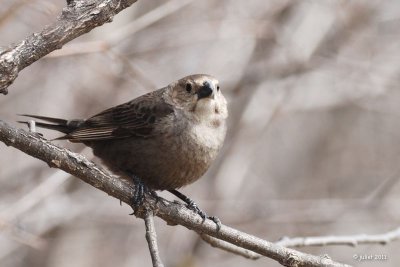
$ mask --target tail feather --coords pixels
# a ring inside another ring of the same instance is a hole
[[[18,114],[19,116],[30,117],[28,118],[33,118],[49,122],[55,123],[59,125],[66,125],[68,121],[68,120],[57,118],[42,116],[37,115],[23,114]]]
[[[38,127],[47,129],[54,130],[64,133],[67,135],[75,130],[76,130],[83,121],[84,120],[71,120],[71,121],[63,119],[50,117],[34,115],[26,114],[20,114],[20,117],[21,116],[42,120],[51,123],[40,122],[36,122],[35,120],[35,125]],[[28,121],[17,121],[20,123],[29,124]],[[66,135],[62,137],[56,139],[69,139]]]
[[[35,125],[38,127],[47,129],[54,130],[67,134],[72,131],[70,129],[63,125],[47,124],[49,123],[36,122],[35,120]],[[19,121],[17,122],[25,124],[29,126],[29,122],[27,121]]]

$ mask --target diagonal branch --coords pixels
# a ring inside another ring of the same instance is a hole
[[[147,210],[153,210],[155,215],[163,219],[169,224],[178,224],[184,226],[201,234],[206,234],[216,238],[265,256],[275,260],[285,266],[308,267],[321,266],[344,267],[349,265],[337,263],[326,257],[314,256],[280,246],[262,239],[223,225],[218,232],[215,223],[210,220],[202,221],[201,217],[180,204],[167,201],[161,198],[157,199],[151,196],[146,196],[146,200],[143,207],[137,212],[136,216],[144,219]],[[50,142],[23,130],[14,128],[0,120],[0,141],[4,142],[7,146],[12,146],[28,154],[45,162],[51,167],[55,167],[63,170],[77,177],[87,183],[128,204],[132,198],[134,193],[133,185],[128,182],[111,175],[80,155],[54,145]]]
[[[17,44],[7,48],[0,49],[0,93],[4,94],[8,93],[7,87],[12,84],[20,71],[54,50],[59,49],[68,42],[80,36],[105,23],[110,22],[116,14],[135,3],[138,0],[74,0],[66,7],[62,11],[57,21],[52,24],[45,27],[41,32],[32,34]]]
[[[326,236],[304,237],[295,237],[293,238],[285,237],[275,243],[287,247],[317,246],[338,245],[342,245],[355,246],[365,244],[379,244],[384,245],[390,242],[400,239],[400,227],[399,227],[391,231],[381,234],[374,234],[376,235],[368,234],[351,235],[343,236]]]
[[[215,238],[205,234],[199,234],[202,239],[202,240],[214,247],[219,248],[228,252],[244,257],[248,259],[255,260],[260,259],[261,255],[234,245],[225,241]]]

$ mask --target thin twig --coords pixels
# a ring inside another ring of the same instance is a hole
[[[154,224],[154,216],[153,212],[149,210],[145,212],[144,218],[146,231],[146,239],[148,244],[151,257],[152,261],[153,267],[164,267],[160,256],[159,253],[157,242],[157,237]]]
[[[262,256],[258,254],[246,249],[239,247],[227,242],[218,239],[205,234],[200,234],[200,237],[207,243],[214,247],[219,248],[226,251],[237,255],[242,256],[248,259],[255,260],[259,259]]]
[[[329,258],[311,255],[277,245],[273,243],[226,226],[222,224],[218,232],[215,222],[208,219],[204,221],[199,215],[179,204],[161,199],[157,199],[153,196],[148,196],[141,209],[136,212],[137,217],[144,218],[145,210],[152,210],[156,216],[160,217],[169,224],[179,224],[197,232],[206,234],[243,248],[247,249],[275,260],[285,266],[301,267],[305,266],[310,267],[324,266],[328,267],[349,266],[335,262]],[[81,155],[72,152],[68,150],[56,146],[50,142],[23,130],[14,128],[0,120],[0,141],[4,142],[7,146],[12,146],[32,156],[42,160],[49,164],[50,167],[57,167],[79,178],[89,184],[126,203],[130,203],[134,193],[134,186],[130,182],[111,175],[91,162]]]
[[[293,238],[285,237],[278,241],[276,244],[287,247],[293,247],[316,246],[339,245],[357,246],[363,244],[378,244],[385,245],[393,241],[400,239],[400,227],[386,233],[373,235],[367,234],[352,235],[342,236],[329,236],[307,237],[297,237]]]
[[[36,122],[33,120],[29,120],[28,123],[28,127],[30,132],[35,133],[36,131]]]

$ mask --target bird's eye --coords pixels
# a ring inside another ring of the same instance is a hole
[[[192,85],[189,83],[187,83],[185,88],[188,93],[190,93],[192,90]]]
[[[217,86],[217,91],[221,90],[220,89],[220,86],[218,84]]]

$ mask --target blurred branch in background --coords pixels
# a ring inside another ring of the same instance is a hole
[[[308,237],[298,237],[292,238],[288,237],[284,237],[275,244],[287,247],[294,247],[315,246],[338,245],[345,245],[354,246],[368,244],[378,244],[385,245],[391,242],[398,240],[400,237],[400,227],[396,229],[382,234],[374,234],[376,235],[368,234],[351,235],[343,236],[330,236]]]
[[[145,14],[107,36],[103,38],[104,40],[84,42],[80,43],[70,44],[65,47],[61,50],[55,51],[47,56],[51,57],[67,56],[79,54],[99,52],[111,49],[112,47],[117,45],[121,43],[129,36],[149,26],[171,14],[178,11],[195,0],[170,0],[165,3],[146,13]]]
[[[88,1],[74,0],[68,6],[64,8],[58,20],[54,23],[46,27],[39,33],[34,33],[19,43],[8,48],[4,48],[0,50],[0,93],[7,94],[8,92],[7,88],[16,78],[19,72],[23,69],[54,50],[59,49],[66,43],[88,32],[94,28],[100,26],[105,23],[112,21],[112,17],[138,0],[125,0],[127,1],[111,0],[98,1],[92,0]]]

